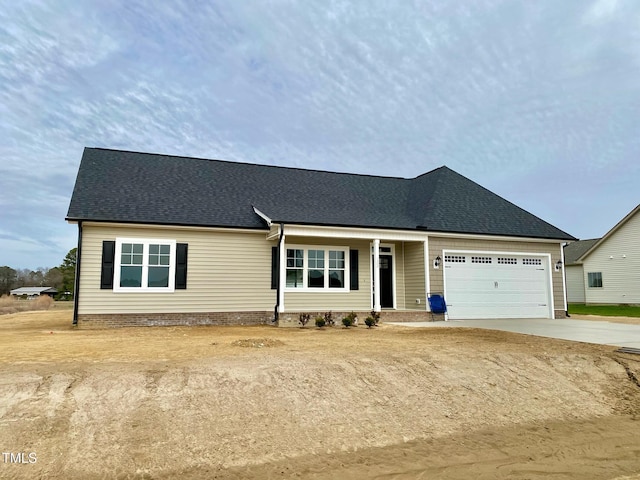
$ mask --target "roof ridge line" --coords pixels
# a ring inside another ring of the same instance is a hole
[[[302,171],[306,172],[325,173],[336,175],[346,175],[364,177],[403,180],[413,180],[414,178],[368,174],[364,173],[342,172],[327,170],[299,167],[266,164],[251,162],[229,160],[214,158],[197,157],[181,155],[150,152],[144,152],[132,150],[117,149],[102,147],[85,147],[85,149],[98,150],[127,153],[150,156],[157,156],[175,158],[181,158],[191,160],[196,160],[225,163],[230,164],[238,164],[262,167],[282,169]],[[431,173],[433,170],[425,173],[426,174]]]

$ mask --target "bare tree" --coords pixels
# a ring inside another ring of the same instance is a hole
[[[59,267],[54,267],[47,270],[44,276],[44,282],[45,286],[52,287],[59,291],[63,291],[63,285],[64,281],[63,274]]]

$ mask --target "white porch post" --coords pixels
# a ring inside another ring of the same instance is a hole
[[[380,247],[380,239],[374,239],[373,246],[373,271],[374,293],[374,309],[377,313],[381,311],[380,291],[380,257],[379,253]]]
[[[423,241],[424,255],[424,262],[425,284],[425,308],[427,312],[431,311],[429,303],[430,287],[430,262],[429,255],[428,238]]]
[[[284,290],[286,283],[286,256],[285,239],[284,228],[282,227],[281,237],[278,256],[279,260],[278,291],[278,312],[281,313],[285,311],[284,298]]]

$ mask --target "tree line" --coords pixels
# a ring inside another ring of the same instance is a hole
[[[0,296],[9,294],[12,289],[30,286],[30,287],[45,286],[54,288],[58,290],[58,297],[68,297],[73,295],[74,291],[77,247],[69,251],[60,265],[52,268],[41,267],[33,271],[29,269],[15,269],[8,266],[0,266]]]

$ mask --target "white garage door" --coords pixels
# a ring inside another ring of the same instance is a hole
[[[444,268],[445,298],[450,319],[516,318],[552,318],[552,307],[548,256],[498,254],[477,252],[444,252]]]

